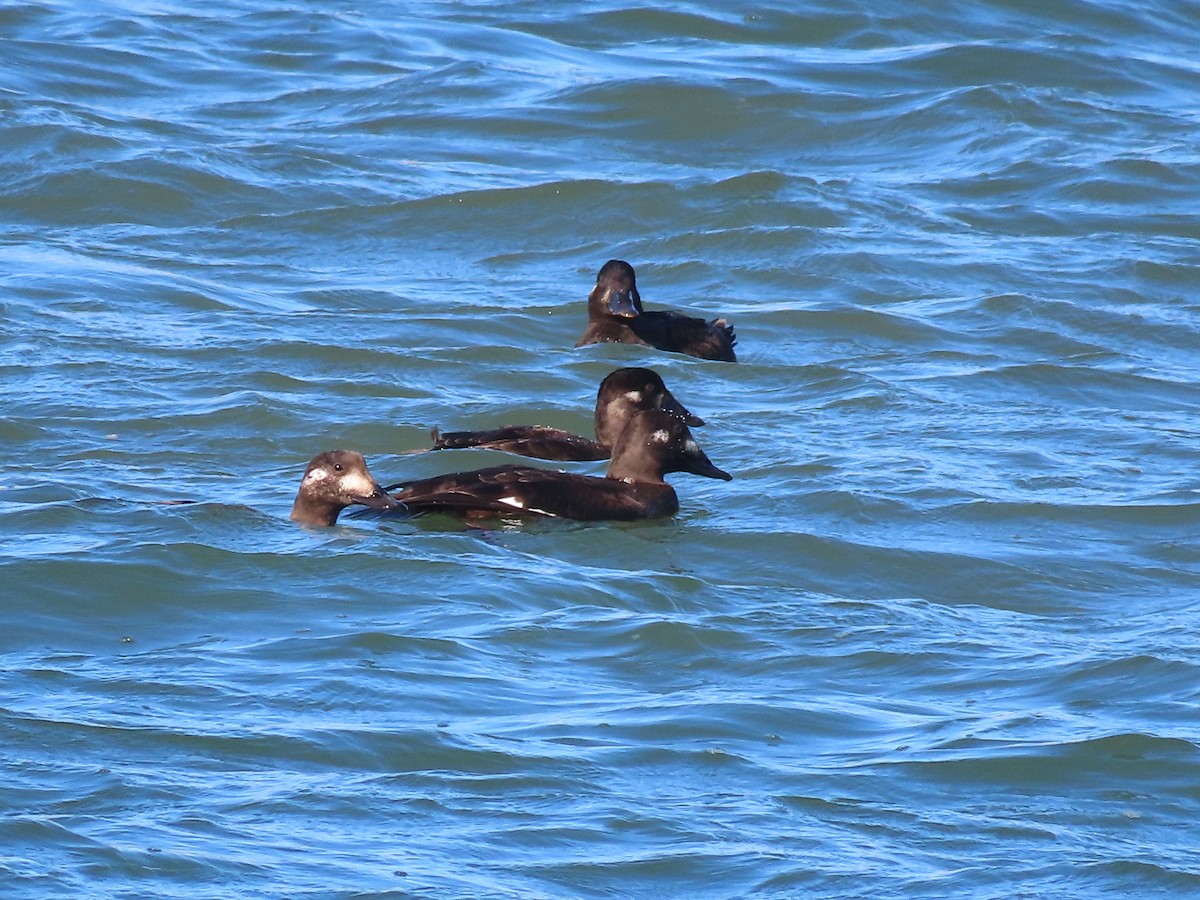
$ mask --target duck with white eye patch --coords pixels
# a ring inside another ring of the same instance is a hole
[[[290,515],[292,521],[313,526],[333,526],[343,510],[352,505],[361,505],[380,510],[393,510],[401,507],[373,478],[362,455],[356,451],[339,449],[323,452],[311,460],[306,469]]]
[[[672,515],[680,508],[675,490],[663,479],[667,473],[684,472],[727,481],[733,477],[715,466],[696,442],[686,424],[671,413],[656,409],[636,413],[616,441],[605,478],[519,465],[508,465],[440,475],[386,488],[403,507],[412,513],[445,512],[477,517],[491,515],[563,518],[583,521],[648,519]]]
[[[489,430],[440,433],[435,427],[433,450],[476,448],[494,449],[537,458],[563,461],[608,460],[617,437],[636,413],[649,409],[662,409],[672,413],[692,427],[704,425],[704,421],[693,414],[676,399],[656,372],[648,368],[628,367],[615,370],[602,381],[598,389],[594,415],[596,440],[592,440],[560,429],[540,425],[508,426]]]

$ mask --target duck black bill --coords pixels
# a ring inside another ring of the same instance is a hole
[[[661,404],[661,408],[665,411],[670,413],[680,419],[688,426],[702,426],[705,424],[704,420],[693,414],[685,407],[671,394],[669,390],[666,390],[662,397]]]
[[[733,476],[717,467],[706,458],[701,461],[697,461],[688,471],[693,474],[725,481],[729,481],[733,480]]]
[[[623,291],[611,290],[608,298],[609,310],[611,315],[620,317],[633,318],[639,314],[633,299],[632,291]]]
[[[701,449],[692,442],[691,441],[688,451],[680,461],[679,470],[706,477],[727,481],[733,480],[733,476],[715,466]]]
[[[377,486],[370,496],[356,496],[352,498],[353,502],[357,504],[380,510],[397,509],[403,509],[404,505],[390,496],[385,490]]]

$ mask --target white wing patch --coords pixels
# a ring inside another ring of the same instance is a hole
[[[700,449],[696,441],[692,439],[688,439],[685,443],[685,448],[687,452],[694,453],[699,453]]]
[[[557,517],[556,513],[534,507],[527,507],[525,503],[515,496],[499,498],[496,502],[505,504],[514,508],[535,514],[542,515],[549,517]]]
[[[650,440],[655,443],[667,443],[671,440],[670,435],[666,429],[659,429],[651,433]]]

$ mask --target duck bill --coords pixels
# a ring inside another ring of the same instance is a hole
[[[704,420],[693,414],[674,397],[669,390],[665,390],[661,402],[661,409],[672,414],[689,426],[701,426],[705,424]]]
[[[636,318],[639,314],[632,290],[622,291],[610,290],[608,301],[610,315],[626,318]]]
[[[376,486],[370,495],[352,497],[352,502],[356,504],[379,510],[386,510],[403,509],[404,505],[392,497],[382,487]]]
[[[680,470],[701,476],[726,481],[733,481],[733,476],[715,466],[694,441],[689,441],[686,454],[680,465]]]

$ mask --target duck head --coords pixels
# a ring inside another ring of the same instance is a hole
[[[313,526],[330,526],[335,524],[340,513],[346,507],[357,504],[379,509],[395,509],[403,507],[385,492],[373,478],[362,455],[353,450],[334,450],[321,453],[310,461],[302,478],[290,517],[293,521]]]

